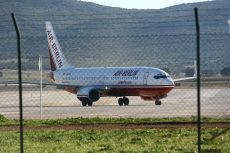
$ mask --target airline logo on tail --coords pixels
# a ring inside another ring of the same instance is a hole
[[[52,24],[51,23],[47,21],[46,24],[46,28],[47,36],[48,46],[50,58],[51,70],[54,71],[58,69],[72,68],[74,66],[72,66],[66,61],[61,48],[59,43],[53,30]]]
[[[63,67],[63,63],[59,53],[59,51],[56,44],[53,40],[53,37],[51,31],[47,30],[48,40],[50,45],[48,46],[51,46],[51,52],[52,50],[55,56],[55,58],[57,62],[58,66],[58,68],[62,68]]]

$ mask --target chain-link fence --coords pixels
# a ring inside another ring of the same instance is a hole
[[[87,117],[105,116],[112,117],[175,117],[196,116],[196,81],[191,81],[175,82],[177,86],[169,94],[167,98],[162,100],[162,107],[155,106],[153,101],[146,101],[142,100],[138,97],[130,97],[130,106],[137,108],[129,112],[129,107],[125,108],[117,107],[117,99],[113,97],[102,97],[99,101],[94,103],[94,106],[110,106],[98,112],[96,107],[91,108],[90,112],[77,111],[77,109],[83,109],[76,95],[60,90],[58,86],[52,86],[52,80],[49,75],[50,69],[50,63],[48,53],[48,47],[45,29],[45,21],[51,21],[60,44],[68,62],[78,68],[87,67],[154,67],[162,69],[169,73],[173,79],[188,77],[194,76],[194,62],[196,59],[196,40],[195,33],[193,11],[184,11],[188,14],[176,20],[174,14],[165,18],[156,17],[150,12],[144,12],[144,15],[153,15],[143,19],[141,12],[134,17],[124,17],[120,14],[116,15],[96,15],[92,16],[88,15],[50,15],[24,15],[18,14],[17,17],[21,32],[22,68],[22,78],[24,83],[24,106],[34,110],[26,115],[25,118],[39,118],[40,104],[40,84],[41,74],[38,69],[39,56],[42,56],[43,76],[43,84],[42,101],[43,107],[49,108],[47,112],[44,108],[43,112],[48,115],[46,118]],[[228,53],[228,41],[229,37],[227,19],[222,22],[222,29],[218,28],[219,20],[211,18],[205,14],[203,14],[213,10],[201,10],[201,65],[202,87],[202,115],[206,117],[228,117],[228,93],[229,79],[224,70],[229,66]],[[17,62],[15,50],[15,39],[3,36],[1,41],[2,45],[2,49],[6,52],[1,58],[2,75],[1,80],[4,82],[16,83],[17,77]],[[2,107],[17,105],[9,102],[4,102]],[[8,89],[12,92],[11,88],[15,88],[10,85],[5,84],[4,89]],[[5,94],[1,98],[6,101],[11,96]],[[208,24],[210,21],[218,23],[210,28]],[[11,118],[17,118],[17,115],[11,114]],[[122,113],[113,108],[122,109]],[[60,105],[64,109],[57,109]],[[126,16],[130,15],[129,13],[123,14]],[[207,106],[205,102],[211,105]]]
[[[196,88],[195,84],[191,87],[182,85],[171,92],[166,99],[162,100],[162,106],[155,106],[154,101],[145,101],[138,97],[130,97],[130,103],[129,107],[120,107],[118,106],[116,97],[101,97],[100,100],[94,103],[94,107],[87,109],[81,107],[81,103],[76,96],[77,92],[73,94],[57,89],[61,87],[46,85],[52,83],[48,73],[50,72],[50,60],[48,54],[48,48],[45,27],[45,21],[51,21],[60,44],[67,61],[78,68],[86,67],[154,67],[163,69],[167,72],[174,78],[185,77],[185,72],[186,68],[190,68],[194,69],[195,51],[195,38],[193,12],[188,10],[187,15],[182,18],[192,18],[189,25],[185,25],[179,30],[177,25],[185,19],[181,19],[170,22],[174,16],[163,19],[155,16],[151,17],[143,18],[144,15],[150,16],[152,13],[144,12],[144,14],[136,13],[136,17],[128,17],[132,13],[127,13],[114,15],[110,14],[101,15],[54,15],[50,16],[44,15],[24,15],[18,14],[17,18],[20,28],[22,36],[21,42],[22,56],[22,67],[23,71],[22,75],[23,81],[29,83],[24,85],[23,100],[26,113],[24,117],[29,119],[40,118],[40,73],[38,70],[38,57],[42,55],[43,67],[43,90],[42,94],[43,118],[89,117],[137,117],[141,118],[162,117],[175,117],[196,116]],[[12,113],[13,118],[18,116]],[[186,34],[182,32],[189,29]],[[169,27],[172,31],[168,31]],[[30,82],[35,84],[29,84]]]
[[[161,100],[161,105],[155,105],[155,96],[151,100],[143,95],[135,96],[127,96],[129,102],[129,106],[119,106],[118,99],[127,95],[110,96],[100,97],[98,101],[94,102],[92,107],[82,107],[83,103],[79,100],[78,93],[79,84],[73,84],[64,86],[62,82],[54,83],[52,77],[48,47],[46,32],[45,22],[50,20],[63,52],[67,61],[77,68],[83,68],[100,67],[104,68],[97,71],[103,75],[97,77],[108,79],[114,76],[107,76],[99,71],[105,71],[111,67],[120,67],[121,70],[127,67],[133,67],[129,69],[138,69],[142,67],[152,67],[159,68],[167,72],[173,79],[193,77],[196,72],[196,38],[194,12],[190,10],[183,10],[171,11],[170,10],[161,12],[155,11],[126,11],[119,13],[114,12],[89,14],[82,13],[70,14],[66,13],[60,14],[37,13],[35,14],[16,14],[17,21],[21,34],[21,51],[22,71],[23,93],[23,115],[25,119],[60,119],[81,117],[86,118],[100,117],[103,118],[171,118],[169,122],[178,121],[178,118],[189,118],[197,116],[197,92],[196,79],[176,81],[174,89],[167,94],[167,98]],[[204,10],[200,10],[201,44],[201,113],[203,122],[214,121],[209,118],[215,118],[215,122],[229,121],[230,109],[230,99],[229,95],[230,77],[229,45],[230,39],[228,28],[229,9],[225,10]],[[0,99],[0,113],[6,117],[12,119],[19,119],[18,86],[17,80],[18,75],[17,64],[16,41],[12,22],[9,16],[1,15],[3,27],[1,31],[0,43],[1,59],[0,64],[1,68],[0,77],[1,86]],[[106,90],[110,90],[111,86],[102,81],[100,85]],[[129,80],[117,80],[124,83],[127,88]],[[93,84],[89,86],[98,89],[98,85]],[[90,78],[91,73],[83,75]],[[42,74],[37,67],[42,67]],[[215,138],[211,137],[210,140],[215,142]],[[39,57],[43,59],[39,65]],[[135,80],[135,76],[129,78]],[[142,82],[146,82],[145,81],[144,76]],[[87,81],[82,78],[82,82]],[[204,145],[204,149],[208,146]],[[186,121],[182,119],[181,122]]]

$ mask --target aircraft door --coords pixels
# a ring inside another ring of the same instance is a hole
[[[148,81],[148,78],[150,73],[149,72],[145,72],[143,78],[143,84],[146,85],[147,85]]]

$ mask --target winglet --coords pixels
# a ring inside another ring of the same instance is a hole
[[[194,75],[193,75],[196,79],[197,77],[197,63],[195,59],[194,62]]]
[[[194,75],[191,77],[181,78],[172,80],[175,82],[183,81],[188,80],[193,80],[197,78],[197,63],[198,62],[194,61]]]

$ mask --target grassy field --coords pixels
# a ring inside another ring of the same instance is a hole
[[[78,152],[85,153],[106,152],[117,153],[180,153],[195,153],[197,150],[197,130],[193,128],[186,129],[182,128],[176,129],[109,129],[99,130],[95,129],[73,130],[46,130],[25,132],[24,136],[25,140],[25,152],[42,153],[60,152],[63,153],[74,153]],[[213,129],[202,129],[202,149],[204,153],[230,153],[230,133],[229,129],[211,128]],[[19,152],[19,132],[11,132],[0,132],[0,153],[11,152],[9,153]]]
[[[90,128],[84,129],[70,129],[66,128],[54,129],[53,126],[70,125],[92,124],[109,123],[129,124],[165,122],[175,121],[182,122],[195,122],[195,117],[190,118],[177,118],[169,119],[171,118],[155,119],[135,119],[129,118],[125,119],[121,118],[72,118],[61,120],[28,120],[24,121],[26,127],[33,127],[24,132],[24,138],[25,152],[42,153],[60,152],[63,153],[73,153],[77,152],[84,153],[106,152],[117,153],[169,153],[197,153],[197,128],[172,128],[156,129],[152,128],[130,129],[115,128],[111,129],[97,129]],[[202,147],[203,153],[230,153],[230,128],[202,128]],[[12,126],[16,127],[16,130],[6,130],[0,131],[0,153],[11,152],[9,153],[19,152],[19,133],[18,120],[10,120],[1,115],[0,116],[0,127],[8,127]],[[219,119],[203,118],[204,121],[209,122],[229,122],[229,119]],[[34,127],[41,127],[46,125],[46,129]]]

